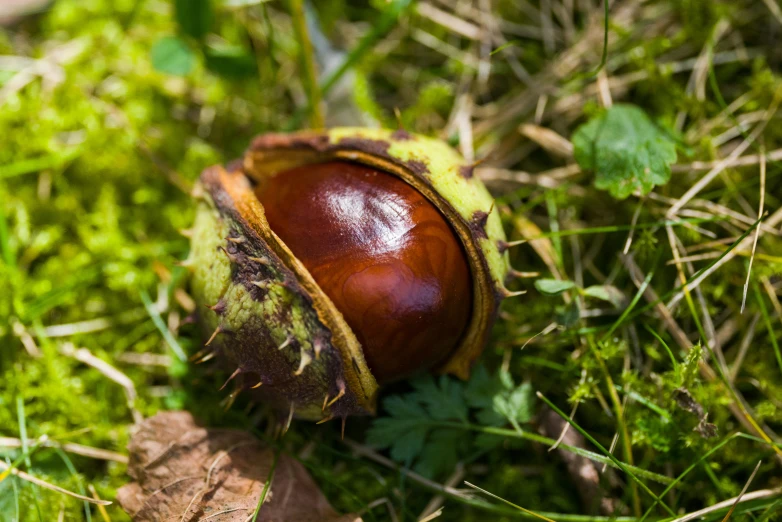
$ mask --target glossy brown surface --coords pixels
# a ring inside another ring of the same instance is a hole
[[[365,166],[342,161],[300,167],[280,174],[258,187],[256,193],[265,208],[270,227],[305,266],[341,312],[362,345],[367,362],[378,381],[385,382],[400,378],[441,361],[456,347],[469,321],[472,303],[471,280],[467,260],[459,240],[441,213],[414,188],[390,174]]]

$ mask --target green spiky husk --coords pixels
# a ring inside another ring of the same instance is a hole
[[[235,365],[243,388],[262,383],[259,390],[280,408],[291,407],[296,416],[313,419],[374,413],[377,384],[365,361],[359,344],[337,309],[315,283],[307,270],[268,227],[262,206],[255,197],[249,180],[262,184],[264,179],[301,165],[341,159],[370,165],[395,175],[414,186],[443,213],[463,243],[474,281],[473,315],[462,341],[439,370],[466,378],[473,363],[483,349],[500,302],[507,292],[503,284],[508,271],[504,233],[491,196],[460,156],[443,142],[401,131],[357,128],[339,128],[328,131],[262,135],[255,140],[240,164],[229,172],[217,166],[207,170],[200,177],[205,196],[196,223],[192,259],[195,266],[193,292],[200,305],[201,320],[213,346]]]

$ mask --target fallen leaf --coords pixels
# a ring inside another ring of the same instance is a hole
[[[118,501],[135,522],[193,522],[207,520],[214,522],[247,522],[251,520],[270,472],[275,452],[249,433],[230,429],[208,429],[198,425],[190,413],[181,411],[161,413],[143,422],[131,440],[128,474],[135,480],[119,489]],[[360,518],[354,515],[339,516],[331,507],[303,466],[291,457],[280,453],[269,491],[257,519],[266,522],[361,522]]]

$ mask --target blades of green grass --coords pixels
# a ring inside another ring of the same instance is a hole
[[[25,456],[24,461],[28,471],[32,466],[28,451],[28,438],[26,424],[26,418],[23,399],[21,396],[17,396],[16,400],[17,412],[17,416],[19,427],[20,438],[22,442],[22,450]]]
[[[724,439],[699,458],[699,459],[692,463],[679,475],[661,492],[660,497],[663,497],[688,475],[693,470],[713,454],[720,450],[724,446],[732,440],[742,435],[741,433],[734,433]],[[657,504],[656,500],[647,510],[641,518],[639,522],[644,522]]]
[[[7,460],[4,466],[0,460],[0,484],[10,476],[11,481],[14,485],[14,492],[17,496],[16,481],[19,477],[11,476],[17,473],[18,466],[24,461],[28,470],[32,467],[30,458],[31,454],[44,444],[49,439],[45,436],[40,437],[32,446],[26,446],[26,428],[24,428],[25,436],[20,438],[22,441],[22,452],[12,463]],[[38,496],[34,494],[33,498],[39,520],[42,520],[41,510],[38,501]],[[19,414],[20,420],[20,432],[22,431],[21,427],[25,422],[23,404]],[[22,487],[28,486],[32,488],[34,484],[22,484]],[[20,513],[17,499],[17,513]],[[17,398],[17,408],[19,408],[19,401]]]
[[[623,322],[634,319],[646,312],[652,309],[658,304],[673,296],[685,287],[692,283],[707,271],[719,262],[731,251],[737,247],[761,222],[761,218],[756,221],[718,257],[705,267],[699,270],[694,274],[683,284],[675,287],[659,297],[654,301],[649,303],[623,319]]]
[[[366,448],[349,441],[344,442],[349,446],[358,450],[359,455],[379,463],[404,475],[415,484],[435,493],[446,497],[459,503],[478,510],[514,518],[533,519],[540,519],[521,511],[485,501],[481,499],[466,495],[459,490],[443,485],[425,478],[406,468],[380,455],[366,453]],[[546,512],[540,511],[535,514],[560,522],[637,522],[637,517],[617,516],[601,516]],[[322,447],[346,459],[353,457],[336,451],[331,448],[324,446]],[[549,439],[551,445],[556,441]]]
[[[775,357],[781,372],[782,372],[782,354],[776,337],[773,328],[769,312],[766,306],[764,298],[757,283],[753,283],[753,289],[764,320],[764,323],[768,332],[775,355]]]
[[[253,522],[257,521],[261,508],[267,497],[271,484],[273,480],[279,456],[279,451],[275,451],[274,454],[270,470],[265,483],[255,511],[252,518]]]
[[[593,336],[589,335],[587,338],[588,344],[592,353],[599,365],[607,386],[617,422],[617,430],[620,435],[625,460],[630,466],[634,465],[630,434],[625,420],[624,409],[618,395],[610,373],[597,346],[595,344]],[[631,484],[631,493],[633,501],[633,508],[636,516],[641,516],[641,506],[636,481]]]
[[[358,43],[348,54],[345,59],[323,82],[321,86],[321,92],[324,97],[327,94],[347,71],[360,61],[368,51],[396,25],[398,19],[407,9],[411,4],[413,0],[393,0],[384,7],[379,18],[373,25],[371,30],[365,35],[361,39]]]
[[[610,337],[613,333],[623,322],[632,311],[639,301],[652,279],[654,274],[654,271],[648,273],[629,305],[625,309],[617,320],[613,324],[609,330],[603,335],[603,339]]]
[[[609,20],[609,4],[608,0],[603,0],[604,10],[604,27],[603,48],[600,62],[597,68],[589,76],[596,76],[603,68],[607,62],[608,46]]]
[[[708,75],[709,85],[721,109],[724,111],[728,118],[738,130],[743,138],[751,143],[754,149],[763,154],[762,148],[759,145],[756,140],[751,137],[746,131],[733,113],[729,111],[729,107],[722,94],[715,74],[713,59],[709,59]],[[770,164],[779,165],[779,161],[767,158]],[[710,42],[710,47],[713,48],[715,42]],[[778,96],[781,91],[777,91]]]
[[[435,427],[442,427],[457,428],[494,435],[527,440],[549,446],[556,444],[555,440],[535,433],[504,428],[499,428],[445,421],[433,421],[426,424]],[[588,450],[560,443],[557,447],[587,459],[619,469],[628,469],[638,476],[647,479],[663,484],[667,484],[672,480],[668,477],[634,466],[623,463],[618,464],[612,459]]]
[[[101,275],[102,267],[98,266],[94,266],[77,271],[74,276],[67,279],[60,285],[28,303],[24,304],[20,314],[22,321],[26,323],[34,321],[55,307],[68,303],[72,293],[85,288],[96,282]]]
[[[164,322],[157,309],[152,302],[147,292],[142,290],[140,293],[140,297],[150,317],[157,328],[160,332],[166,342],[177,357],[183,362],[187,361],[187,356]]]
[[[60,447],[55,447],[54,450],[63,462],[71,475],[76,481],[78,485],[79,493],[83,496],[87,496],[87,493],[81,478],[71,460],[65,452]],[[90,506],[88,502],[83,502],[85,513],[85,518],[87,522],[92,522]]]
[[[674,220],[662,220],[654,222],[643,223],[639,223],[635,225],[615,225],[573,229],[560,230],[556,232],[548,232],[530,238],[525,241],[531,241],[537,239],[563,237],[578,235],[585,235],[603,233],[609,233],[654,228],[658,228],[662,226],[669,226],[676,227],[688,224],[713,223],[723,221],[726,219],[717,217],[718,218],[690,218]]]
[[[36,158],[31,158],[22,160],[6,165],[0,167],[0,179],[9,178],[37,172],[44,170],[58,168],[75,159],[81,154],[81,149],[76,148],[68,151],[55,153]]]
[[[548,522],[555,522],[555,521],[547,517],[534,512],[517,505],[503,498],[492,493],[473,484],[469,482],[465,481],[464,483],[468,486],[484,494],[502,502],[518,510],[535,518],[547,521]]]
[[[556,199],[556,193],[553,191],[546,191],[546,208],[548,213],[550,233],[553,234],[551,238],[556,254],[556,264],[561,270],[564,257],[563,254],[561,238],[558,217],[558,211]]]
[[[630,398],[655,412],[662,417],[670,421],[671,417],[670,413],[652,402],[652,401],[641,395],[631,390],[626,390],[620,386],[615,384],[614,386],[617,391],[626,395]]]
[[[676,359],[671,349],[658,333],[645,323],[643,323],[644,328],[658,340],[665,349],[671,360],[672,365],[678,382],[680,379],[680,371],[679,364]]]
[[[9,268],[16,268],[16,261],[14,253],[11,248],[7,222],[4,210],[0,210],[0,254],[2,254],[2,260]]]
[[[771,516],[780,512],[782,512],[782,499],[778,499],[767,508],[760,516],[755,522],[765,522],[771,519]]]
[[[636,475],[627,465],[619,460],[579,425],[541,393],[537,391],[536,395],[561,417],[572,426],[603,453],[618,467],[635,481],[646,493],[657,501],[666,511],[670,515],[674,517],[677,515],[643,482]]]
[[[310,114],[310,127],[320,129],[326,126],[322,110],[321,97],[321,92],[318,82],[313,48],[306,22],[303,0],[289,0],[290,9],[295,33],[299,44],[300,59],[303,71],[303,81],[308,100],[308,107]]]

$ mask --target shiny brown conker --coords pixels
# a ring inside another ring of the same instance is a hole
[[[255,192],[264,208],[269,226],[303,264],[343,316],[361,344],[368,365],[378,382],[389,382],[443,362],[457,346],[469,322],[472,308],[472,283],[467,258],[460,240],[441,212],[416,189],[395,176],[369,166],[345,161],[331,161],[297,167],[277,174],[259,185]]]

